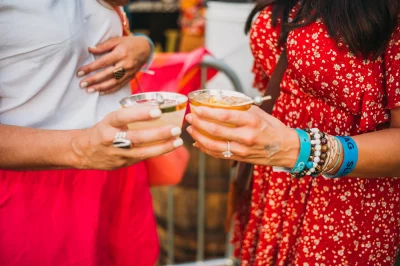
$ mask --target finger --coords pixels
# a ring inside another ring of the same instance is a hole
[[[207,149],[207,154],[214,154],[213,156],[223,157],[223,152],[228,150],[226,149],[228,149],[227,141],[219,140],[212,139],[200,133],[197,129],[190,125],[187,129],[188,132],[197,143],[198,144],[202,146],[206,151]],[[230,151],[236,155],[240,156],[244,156],[247,154],[248,148],[244,146],[239,144],[240,143],[230,141]]]
[[[144,146],[138,147],[134,147],[131,149],[126,150],[122,149],[120,151],[122,155],[128,158],[132,158],[136,160],[144,160],[150,158],[156,157],[172,151],[179,147],[183,145],[183,141],[180,137],[176,139],[171,139],[165,142],[153,144],[153,145]]]
[[[117,90],[122,86],[122,84],[120,80],[116,80],[115,78],[110,78],[98,84],[92,85],[91,87],[87,88],[88,93],[98,91],[100,92],[103,92],[114,89]]]
[[[100,91],[100,93],[98,94],[102,95],[100,96],[107,95],[111,94],[119,90],[123,87],[124,84],[120,84],[119,86],[114,87],[114,88],[102,91]]]
[[[133,146],[146,144],[154,142],[166,141],[172,138],[175,138],[181,135],[181,128],[176,126],[165,126],[163,127],[150,129],[138,130],[128,130],[127,133],[127,138],[131,140]]]
[[[143,107],[139,106],[134,107],[122,108],[107,115],[105,119],[106,123],[115,128],[125,128],[127,124],[140,121],[144,121],[159,118],[161,115],[161,111],[159,108],[152,106]]]
[[[250,146],[254,138],[252,132],[248,128],[240,127],[239,128],[227,126],[208,121],[201,118],[194,113],[186,115],[186,120],[197,129],[207,133],[212,136],[214,136],[218,138],[225,139],[238,142],[246,144]]]
[[[203,146],[197,142],[192,145],[197,148],[202,152],[206,154],[215,158],[225,159],[230,160],[240,161],[244,161],[245,160],[241,157],[234,154],[230,157],[226,157],[221,153],[211,152],[213,151],[208,150]]]
[[[90,93],[94,92],[96,89],[94,88],[94,84],[95,85],[102,82],[107,80],[113,78],[114,67],[109,67],[105,69],[83,80],[81,83],[82,84],[86,83],[84,86],[88,87],[85,89]]]
[[[202,107],[195,107],[192,112],[196,114],[201,118],[206,119],[217,121],[221,123],[225,123],[230,124],[237,126],[244,126],[255,122],[255,115],[251,112],[247,111],[231,110],[220,108],[212,108],[206,107],[200,106]]]
[[[79,69],[77,74],[79,78],[90,73],[97,70],[105,68],[111,65],[115,65],[120,59],[116,54],[116,53],[111,52],[111,53],[105,55],[91,63]],[[82,88],[86,88],[85,87],[82,81],[81,86]]]
[[[89,47],[89,52],[93,53],[94,54],[101,54],[109,51],[115,48],[121,41],[121,37],[113,37],[104,42],[101,43],[96,46],[93,46]]]

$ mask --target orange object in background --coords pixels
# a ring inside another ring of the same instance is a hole
[[[199,65],[204,56],[211,54],[205,49],[201,48],[189,53],[164,53],[156,54],[153,62],[149,70],[154,72],[154,75],[141,72],[137,74],[136,78],[131,81],[131,89],[133,94],[143,92],[154,92],[158,91],[177,92],[186,95],[190,92],[201,88],[201,73]],[[150,186],[176,185],[181,181],[189,161],[189,151],[184,147],[180,147],[172,152],[164,155],[149,159],[145,161]],[[218,71],[210,68],[207,72],[207,80],[211,79]]]
[[[153,187],[155,186],[176,185],[182,180],[188,164],[190,156],[189,151],[184,147],[180,147],[175,150],[167,154],[152,158],[146,160],[145,162],[148,175],[149,185]]]
[[[181,14],[179,22],[181,29],[181,38],[179,48],[179,52],[189,52],[194,50],[200,47],[204,46],[205,22],[205,15],[206,9],[204,5],[203,0],[181,0],[180,2]]]

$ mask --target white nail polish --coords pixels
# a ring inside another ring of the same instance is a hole
[[[152,118],[157,118],[161,116],[161,110],[159,109],[152,109],[149,113]]]
[[[181,128],[179,127],[175,127],[171,129],[171,135],[174,136],[179,136],[181,133]]]
[[[85,74],[85,72],[83,71],[79,71],[77,74],[78,77],[83,77]]]
[[[90,88],[86,91],[89,93],[92,93],[96,91],[94,90],[96,89]]]
[[[88,83],[86,82],[82,82],[81,85],[82,88],[86,88],[88,85]]]
[[[183,140],[180,138],[176,139],[173,143],[173,146],[176,148],[182,146],[183,144]]]
[[[94,46],[89,46],[90,49],[96,49],[98,47]]]

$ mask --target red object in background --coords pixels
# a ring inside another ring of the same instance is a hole
[[[202,62],[203,57],[211,54],[204,48],[200,48],[190,53],[164,53],[156,54],[153,62],[149,70],[154,71],[155,75],[139,72],[135,80],[134,78],[131,82],[132,93],[149,92],[158,91],[177,92],[186,95],[190,92],[199,89],[201,86],[201,77],[199,64]],[[207,80],[209,80],[218,72],[210,68],[207,72]]]
[[[131,81],[132,93],[149,92],[159,91],[176,92],[186,95],[190,92],[201,88],[201,73],[199,65],[204,56],[211,54],[205,49],[201,48],[189,53],[165,53],[156,55],[149,71],[154,71],[154,75],[143,73],[139,73],[136,78]],[[149,159],[145,161],[150,186],[175,185],[180,182],[184,174],[189,158],[189,153],[184,146],[172,152],[158,157]],[[210,69],[207,72],[207,80],[211,79],[218,71]]]

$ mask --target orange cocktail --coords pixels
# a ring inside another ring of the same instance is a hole
[[[191,112],[196,113],[196,107],[201,106],[205,106],[213,108],[220,108],[232,110],[246,111],[251,107],[252,103],[252,99],[246,95],[235,91],[225,90],[198,90],[188,94]],[[216,139],[221,139],[211,135],[201,130],[201,133],[211,138]],[[235,127],[231,124],[211,121],[220,124],[230,127]]]

